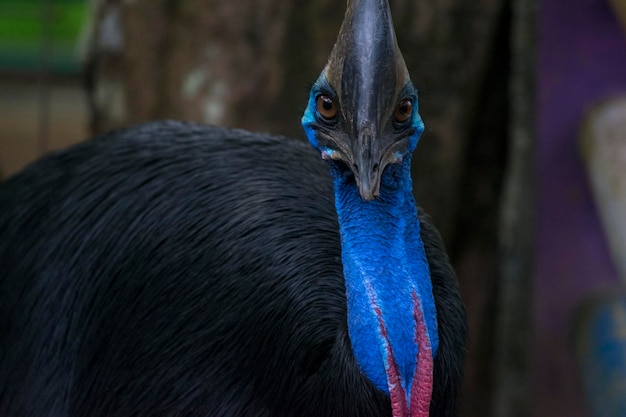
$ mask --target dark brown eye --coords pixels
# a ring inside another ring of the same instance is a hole
[[[407,121],[411,117],[413,108],[413,102],[409,99],[402,99],[398,105],[395,114],[395,121],[398,123],[403,123]]]
[[[332,98],[326,95],[320,95],[317,99],[316,104],[318,113],[325,119],[330,120],[335,118],[337,114],[337,107],[333,102]]]

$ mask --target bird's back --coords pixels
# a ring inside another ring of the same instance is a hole
[[[177,122],[160,122],[114,132],[44,158],[0,186],[0,416],[53,417],[86,416],[133,417],[197,416],[226,417],[391,416],[389,399],[359,371],[348,338],[345,292],[337,218],[328,168],[308,145],[288,139]],[[437,234],[428,220],[421,212],[422,235],[429,260],[440,325],[440,352],[436,360],[432,415],[452,415],[460,376],[465,328],[456,280]]]
[[[364,406],[386,410],[386,401],[358,373],[344,377],[341,372],[356,366],[347,351],[345,304],[337,222],[327,168],[307,145],[287,139],[168,121],[116,132],[42,159],[0,187],[0,415],[49,416],[83,415],[96,416],[257,416],[306,415],[314,398],[319,415],[357,415],[366,410],[342,410],[342,389],[367,399]]]

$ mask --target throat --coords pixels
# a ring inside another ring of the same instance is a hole
[[[410,176],[410,158],[406,158],[403,163],[387,167],[381,179],[380,198],[368,202],[361,198],[353,178],[346,177],[337,169],[333,169],[336,205],[340,229],[348,314],[348,326],[353,352],[361,370],[375,386],[390,395],[395,416],[427,416],[432,386],[432,364],[438,345],[437,320],[428,264],[421,236]],[[418,409],[425,409],[425,414]]]

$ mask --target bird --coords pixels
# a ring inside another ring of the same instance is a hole
[[[348,0],[344,19],[327,64],[311,88],[302,122],[307,141],[187,122],[157,121],[112,131],[44,156],[0,185],[0,416],[95,417],[314,417],[440,417],[457,415],[467,334],[466,315],[455,274],[433,221],[416,203],[412,193],[411,156],[425,127],[418,111],[417,94],[398,46],[387,0]]]

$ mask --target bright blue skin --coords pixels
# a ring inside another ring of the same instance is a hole
[[[423,130],[423,123],[417,111],[416,99],[411,122],[414,132],[410,139],[408,148],[397,163],[388,165],[382,173],[379,198],[371,201],[365,201],[361,196],[353,178],[340,169],[336,161],[330,163],[335,192],[336,207],[340,228],[342,251],[348,308],[348,327],[354,354],[361,369],[378,388],[389,393],[386,369],[388,352],[374,308],[374,303],[380,308],[395,360],[398,366],[405,392],[409,393],[415,371],[418,348],[415,338],[414,304],[411,295],[414,290],[420,299],[434,359],[438,345],[438,337],[436,313],[428,263],[420,233],[420,226],[412,190],[412,182],[410,173],[411,155]],[[316,121],[316,98],[320,93],[315,85],[311,92],[308,106],[302,119],[303,127],[311,144],[321,152],[333,151],[319,146],[314,128]]]

